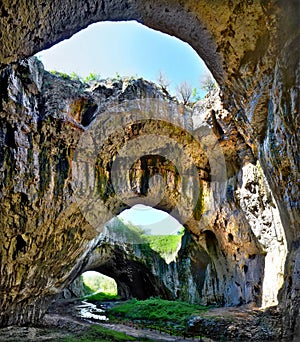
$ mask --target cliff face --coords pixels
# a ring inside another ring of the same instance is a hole
[[[1,279],[4,294],[2,324],[21,323],[39,319],[51,298],[85,270],[97,270],[116,279],[120,296],[144,298],[158,295],[168,298],[177,298],[207,304],[232,305],[251,304],[258,305],[277,305],[277,295],[283,281],[282,276],[286,253],[286,242],[277,207],[262,170],[242,136],[238,132],[230,114],[223,107],[221,98],[218,91],[196,104],[192,111],[183,107],[152,84],[141,80],[119,80],[97,83],[90,87],[77,81],[66,80],[45,72],[37,60],[32,58],[5,70],[2,76],[9,92],[2,98],[2,148],[3,152],[2,173],[2,201],[1,210],[3,226],[2,237],[3,245],[2,262],[9,266],[4,268]],[[153,251],[141,250],[133,235],[119,241],[109,234],[103,235],[102,227],[111,216],[136,203],[150,204],[169,212],[183,222],[188,229],[176,261],[168,264]],[[178,146],[188,152],[191,157],[186,157]],[[15,315],[22,307],[22,316]]]
[[[214,288],[221,301],[228,303],[237,296],[242,300],[269,303],[275,302],[275,294],[265,286],[270,277],[280,285],[284,260],[283,283],[278,299],[283,316],[282,324],[285,336],[296,331],[299,302],[299,122],[299,5],[297,1],[200,1],[55,1],[50,3],[42,1],[29,2],[3,1],[0,6],[1,53],[0,58],[1,68],[36,52],[72,34],[91,23],[101,20],[136,19],[153,28],[172,34],[190,43],[207,63],[222,89],[223,104],[230,114],[219,118],[219,109],[214,109],[210,122],[206,120],[205,126],[212,130],[225,155],[226,177],[214,182],[203,145],[197,145],[197,156],[193,151],[189,120],[182,126],[185,135],[180,142],[187,142],[200,175],[199,187],[202,200],[197,202],[195,213],[186,226],[212,258],[206,279],[217,278],[218,282],[205,281],[203,289],[214,296]],[[88,250],[96,244],[97,229],[84,216],[73,196],[71,183],[75,146],[85,129],[101,109],[99,99],[108,97],[101,92],[96,98],[75,82],[69,84],[45,75],[33,61],[8,66],[1,75],[1,247],[1,324],[20,323],[37,320],[47,305],[47,297],[56,293],[79,273]],[[110,189],[102,195],[113,200],[106,205],[110,209],[99,216],[106,220],[126,207],[114,197]],[[125,136],[134,136],[144,130],[161,132],[164,128],[149,122],[145,128],[140,125],[134,126]],[[166,201],[161,201],[160,207],[171,212],[176,202],[176,192],[169,189]],[[99,173],[104,181],[98,189],[106,190],[107,170],[99,165]],[[111,142],[105,143],[104,156],[111,152]],[[194,197],[192,190],[182,203],[186,204]],[[170,177],[177,178],[175,170],[169,166]],[[137,163],[133,180],[141,173]],[[159,189],[160,179],[154,178],[153,183]],[[219,195],[209,200],[210,190]],[[163,99],[165,95],[156,93],[155,98]],[[57,102],[55,92],[63,99]],[[174,215],[182,216],[183,209]],[[281,257],[277,263],[277,249]]]
[[[199,130],[209,127],[217,138],[224,158],[225,176],[223,182],[211,180],[203,169],[199,171],[199,178],[202,183],[200,199],[202,207],[195,207],[195,215],[184,223],[189,229],[185,236],[175,263],[168,264],[152,250],[142,251],[138,242],[131,238],[122,237],[120,241],[106,233],[106,239],[100,238],[95,250],[90,252],[85,270],[96,270],[112,277],[119,282],[120,294],[126,297],[135,297],[142,298],[159,294],[168,298],[177,298],[205,304],[233,305],[252,304],[265,306],[276,305],[278,292],[282,285],[285,259],[287,251],[286,238],[279,216],[279,212],[267,181],[261,167],[242,137],[238,132],[230,114],[223,107],[219,92],[215,92],[206,98],[198,102],[190,113],[190,130],[196,137]],[[153,155],[140,163],[135,163],[130,172],[125,168],[118,170],[123,174],[128,174],[133,187],[140,190],[140,197],[138,201],[145,203],[145,195],[153,201],[153,189],[161,192],[161,185],[156,188],[154,183],[150,183],[151,177],[158,174],[166,180],[167,190],[175,188],[180,177],[165,159],[163,164],[160,159]],[[166,190],[163,200],[156,205],[166,211],[174,205],[174,199]],[[147,141],[147,132],[145,124],[140,134]],[[215,171],[211,154],[209,157],[211,164],[207,172]],[[141,283],[141,271],[142,267],[145,281]],[[174,133],[169,126],[165,126],[170,134]],[[146,143],[147,153],[153,148]],[[155,283],[150,290],[151,280]],[[120,150],[116,141],[115,149]],[[124,182],[119,190],[124,190]],[[202,164],[208,161],[203,157]],[[151,122],[151,134],[153,126]]]
[[[59,118],[59,110],[56,117],[50,115],[42,104],[43,69],[35,59],[13,66],[5,71],[1,78],[4,92],[1,100],[1,268],[1,289],[2,307],[1,324],[10,324],[17,321],[24,322],[37,319],[47,304],[46,298],[57,293],[57,288],[68,283],[67,279],[74,270],[75,260],[85,253],[93,237],[78,208],[71,198],[67,183],[70,158],[69,153],[72,145],[79,135],[76,129]],[[58,285],[57,280],[58,272],[60,280]],[[25,288],[32,288],[29,292]]]

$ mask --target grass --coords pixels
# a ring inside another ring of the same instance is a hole
[[[102,292],[98,292],[88,295],[84,296],[83,299],[85,299],[89,301],[108,301],[117,300],[121,298],[119,296],[115,294],[111,294]]]
[[[157,298],[151,298],[146,300],[141,301],[134,299],[128,301],[124,303],[117,304],[108,311],[108,315],[111,320],[120,319],[143,322],[150,326],[152,324],[156,327],[161,327],[176,326],[179,331],[185,329],[187,322],[192,316],[201,315],[201,312],[206,311],[208,307],[177,301],[170,301]]]
[[[159,256],[166,257],[175,254],[181,242],[182,235],[146,235],[148,236],[144,236],[144,238],[148,243],[151,249],[155,251],[161,255]]]
[[[115,281],[115,280],[100,273],[93,271],[89,271],[82,274],[82,280],[84,284],[86,294],[88,295],[92,294],[96,292],[101,292],[113,295],[117,295],[117,285]]]
[[[114,331],[97,325],[92,325],[83,335],[79,336],[74,336],[61,340],[61,342],[76,342],[74,341],[83,342],[104,342],[111,341],[109,342],[130,341],[152,341],[146,338],[138,338],[138,339],[121,332]]]
[[[112,233],[116,234],[121,240],[141,246],[141,250],[148,253],[152,250],[158,253],[161,257],[165,258],[171,256],[176,253],[177,250],[180,245],[182,237],[184,233],[184,227],[175,235],[147,235],[145,230],[130,223],[131,222],[125,223],[121,218],[115,218],[108,226],[108,230]],[[144,247],[150,247],[148,248],[142,248]]]

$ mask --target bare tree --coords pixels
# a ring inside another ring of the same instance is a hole
[[[186,105],[188,104],[190,99],[193,92],[193,89],[191,85],[186,81],[184,81],[178,86],[176,88],[178,96],[182,101],[184,105]]]
[[[207,75],[204,80],[200,80],[201,88],[204,90],[208,92],[210,92],[216,89],[217,85],[213,78],[209,75]]]
[[[160,71],[157,78],[157,82],[161,87],[163,90],[168,91],[168,87],[170,86],[170,82],[164,73]]]

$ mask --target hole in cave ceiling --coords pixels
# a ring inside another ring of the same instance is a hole
[[[201,88],[201,83],[208,77],[213,78],[208,68],[192,47],[179,39],[149,28],[134,21],[125,22],[100,22],[92,25],[74,35],[70,38],[59,43],[47,50],[42,51],[37,54],[48,71],[53,70],[64,73],[77,75],[83,79],[92,74],[105,78],[119,76],[141,77],[150,81],[157,82],[159,73],[162,73],[170,84],[168,88],[173,96],[176,92],[176,87],[186,80],[192,87],[197,89],[197,96],[203,97],[207,92]]]
[[[124,211],[106,223],[106,234],[112,239],[121,243],[125,243],[141,245],[147,245],[149,249],[151,249],[154,254],[159,254],[162,259],[167,263],[174,261],[181,246],[181,240],[185,230],[185,227],[169,214],[163,211],[142,204],[138,204]]]
[[[93,255],[92,263],[85,269],[89,271],[82,274],[82,279],[85,287],[91,288],[88,292],[100,292],[112,295],[118,294],[121,298],[135,298],[144,299],[154,296],[160,295],[165,298],[169,298],[170,293],[166,286],[158,274],[156,274],[150,266],[149,261],[153,259],[161,265],[165,265],[175,260],[179,250],[180,250],[182,237],[184,233],[184,227],[176,220],[165,212],[139,204],[123,212],[106,223],[107,230],[105,234],[110,240],[109,247],[104,239],[103,245],[100,244]],[[113,279],[115,284],[108,278],[98,277],[99,272]],[[105,284],[109,284],[101,288],[93,284],[101,282]],[[138,242],[132,239],[132,235],[136,240],[136,234],[141,238]],[[129,248],[131,243],[136,244],[132,250]],[[118,240],[117,236],[123,238]]]
[[[174,218],[167,213],[163,211],[140,204],[137,204],[131,208],[124,211],[117,216],[121,219],[127,224],[131,224],[139,227],[144,230],[147,235],[170,235],[179,234],[182,230],[182,225]]]

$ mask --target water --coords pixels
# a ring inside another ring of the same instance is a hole
[[[76,316],[79,316],[80,318],[97,320],[98,321],[107,321],[109,320],[107,316],[105,314],[105,310],[101,308],[98,308],[95,304],[84,301],[82,301],[80,305],[76,305],[75,310],[76,312]]]

